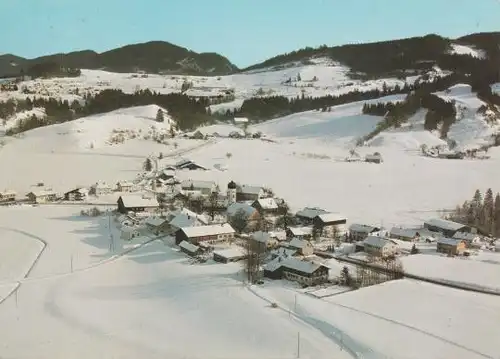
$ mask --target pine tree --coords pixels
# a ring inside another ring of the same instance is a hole
[[[143,166],[144,171],[149,172],[151,171],[153,167],[152,162],[150,158],[147,158],[144,163]]]
[[[492,232],[494,216],[494,200],[493,193],[491,188],[488,188],[485,195],[483,207],[483,218],[482,224],[487,232],[490,233]]]
[[[472,210],[473,220],[471,224],[476,225],[476,226],[480,224],[482,215],[482,197],[481,193],[478,188],[473,197],[471,204]]]
[[[414,243],[411,249],[410,254],[417,254],[419,253],[419,249],[416,247],[416,243],[415,245]]]
[[[500,237],[500,194],[498,193],[496,194],[494,205],[494,229],[495,229],[493,233],[495,236],[496,237]]]
[[[159,122],[164,122],[164,114],[162,109],[158,109],[156,116],[156,121]]]

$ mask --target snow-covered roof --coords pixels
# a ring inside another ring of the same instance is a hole
[[[263,191],[262,187],[258,186],[241,185],[237,185],[237,191],[240,193],[245,194],[258,195]]]
[[[278,205],[275,200],[274,198],[261,198],[256,201],[260,206],[263,209],[271,210],[272,209],[278,209]]]
[[[385,238],[377,236],[368,236],[363,242],[363,244],[367,244],[373,247],[382,248],[386,245],[391,244],[395,244],[395,243]]]
[[[326,213],[324,214],[320,214],[315,217],[317,217],[324,223],[331,223],[338,222],[347,221],[347,218],[338,213]]]
[[[190,216],[186,214],[182,213],[181,213],[177,215],[169,222],[169,225],[178,228],[192,227],[200,224],[196,216]]]
[[[301,249],[309,246],[312,244],[308,241],[303,240],[296,238],[294,238],[290,241],[289,246],[294,248]]]
[[[182,241],[179,245],[179,247],[180,247],[187,250],[189,252],[194,253],[198,251],[201,248],[193,244],[186,241]]]
[[[269,234],[272,237],[270,238],[274,238],[280,241],[283,241],[287,239],[287,236],[285,231],[270,231]]]
[[[239,123],[247,123],[249,121],[248,118],[244,117],[235,117],[234,120],[234,122]]]
[[[145,223],[152,226],[156,227],[162,225],[165,221],[165,219],[157,217],[150,217],[146,219]]]
[[[181,187],[184,189],[194,188],[197,189],[211,189],[215,187],[216,185],[214,181],[210,181],[192,180],[185,180],[181,182]]]
[[[226,223],[224,224],[217,224],[204,226],[200,226],[181,228],[181,229],[185,234],[188,238],[191,238],[203,236],[210,236],[224,234],[231,234],[235,233],[234,229],[232,228],[230,224]]]
[[[367,234],[372,232],[378,230],[378,228],[373,226],[362,224],[354,223],[349,226],[349,230],[352,231],[362,233],[367,233]]]
[[[144,198],[138,195],[124,195],[120,196],[125,207],[129,208],[136,207],[159,207],[159,204],[156,198]]]
[[[465,226],[465,225],[451,221],[443,219],[435,218],[436,219],[432,219],[425,221],[425,224],[447,230],[456,231],[457,231],[467,226]]]
[[[10,196],[18,194],[13,190],[5,190],[1,192],[0,191],[0,196]]]
[[[118,184],[117,185],[124,187],[129,187],[133,186],[133,183],[128,181],[120,181],[116,183]]]
[[[456,239],[470,241],[475,241],[480,239],[481,237],[477,234],[470,233],[464,232],[457,232],[453,235],[453,239]]]
[[[382,158],[383,157],[379,154],[367,154],[365,157],[365,159],[378,160]]]
[[[312,227],[304,226],[306,227],[288,227],[289,231],[293,234],[291,235],[299,237],[302,236],[307,236],[312,234]]]
[[[239,258],[247,256],[245,252],[242,248],[234,246],[226,249],[216,250],[213,253],[224,258],[230,259],[235,258]]]
[[[226,211],[229,216],[233,216],[234,215],[239,211],[241,210],[248,216],[252,215],[256,210],[255,208],[250,205],[246,203],[237,202],[232,204],[227,208],[227,211]]]
[[[28,195],[32,194],[36,197],[52,196],[56,194],[57,193],[51,190],[40,190],[38,191],[33,191],[28,193]]]
[[[318,215],[322,214],[331,213],[327,211],[319,208],[313,207],[305,207],[305,208],[301,210],[296,213],[296,216],[312,219]]]
[[[390,235],[393,236],[398,236],[408,238],[413,238],[417,236],[417,232],[419,235],[419,230],[415,229],[402,228],[398,227],[393,227],[390,231]]]
[[[280,247],[282,248],[277,248],[271,251],[270,253],[272,256],[279,257],[277,256],[286,257],[290,257],[296,254],[297,253],[297,249],[290,248],[286,248]]]
[[[264,266],[265,270],[274,271],[281,267],[285,267],[286,268],[295,270],[302,273],[312,274],[313,273],[320,268],[323,267],[329,269],[324,265],[312,262],[299,260],[295,258],[291,257],[284,259],[278,257]]]
[[[446,238],[441,238],[437,240],[438,245],[439,244],[442,244],[454,246],[458,245],[458,244],[464,240],[460,239]]]
[[[270,234],[266,232],[258,231],[259,232],[254,232],[251,237],[254,241],[262,243],[267,243],[271,238]]]

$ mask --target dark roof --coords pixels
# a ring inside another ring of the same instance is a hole
[[[230,181],[227,186],[228,189],[236,189],[237,187],[236,183],[234,181]]]

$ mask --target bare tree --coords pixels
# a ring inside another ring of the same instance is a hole
[[[247,279],[249,283],[255,283],[258,279],[260,268],[263,262],[264,251],[263,250],[259,243],[251,239],[248,239],[245,246],[246,252],[246,259],[244,263],[246,274],[247,272]]]

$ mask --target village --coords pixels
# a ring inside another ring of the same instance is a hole
[[[422,253],[448,257],[465,257],[473,255],[479,250],[495,251],[494,240],[475,228],[439,218],[431,219],[414,228],[396,227],[388,228],[368,223],[349,223],[348,218],[335,211],[308,206],[292,214],[285,199],[278,198],[272,189],[257,185],[232,182],[222,184],[205,180],[179,180],[179,171],[189,171],[190,175],[207,169],[187,158],[159,169],[157,163],[148,171],[143,171],[132,181],[119,181],[114,185],[98,181],[88,187],[73,188],[63,193],[57,193],[43,183],[36,184],[33,190],[20,200],[15,191],[6,190],[0,193],[0,205],[26,204],[34,206],[80,204],[88,207],[81,215],[100,216],[106,213],[98,209],[100,204],[114,205],[112,222],[122,241],[131,242],[140,237],[162,240],[172,248],[185,254],[194,265],[211,261],[222,263],[242,262],[242,271],[249,283],[263,283],[263,278],[282,279],[298,283],[301,287],[322,286],[345,286],[356,288],[402,277],[404,269],[399,260],[405,256]],[[390,276],[387,272],[370,281],[355,273],[374,265],[393,270],[395,274]]]

